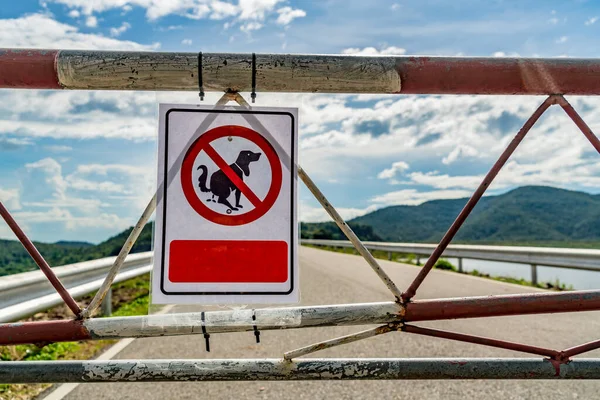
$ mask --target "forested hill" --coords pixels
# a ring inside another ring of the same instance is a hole
[[[519,188],[499,196],[489,196],[482,199],[456,237],[456,242],[471,243],[488,243],[534,245],[595,246],[600,243],[600,195],[591,195],[586,193],[539,186],[528,186]],[[397,206],[387,207],[351,220],[349,224],[362,240],[413,242],[435,242],[439,240],[463,207],[467,199],[429,201],[417,206]],[[131,228],[97,245],[81,242],[35,243],[50,265],[56,266],[116,255],[130,232]],[[18,241],[0,240],[0,276],[33,270],[37,268]],[[301,233],[304,238],[344,239],[343,233],[332,223],[301,223]],[[147,251],[151,249],[152,227],[149,223],[144,229],[132,252]]]
[[[498,243],[531,245],[553,244],[575,246],[593,243],[600,243],[600,195],[592,195],[587,193],[542,186],[527,186],[513,190],[502,195],[483,197],[456,237],[456,241],[466,243]],[[378,240],[404,242],[438,242],[469,199],[464,199],[430,201],[417,206],[393,206],[380,209],[350,221],[351,226],[360,227],[359,235],[365,240]],[[303,237],[344,238],[333,223],[321,223],[319,224],[303,224]]]
[[[57,266],[62,265],[99,258],[117,255],[130,232],[131,228],[97,245],[83,242],[75,242],[61,241],[54,243],[41,243],[35,242],[36,246],[51,266]],[[19,242],[10,240],[0,240],[0,276],[33,270],[38,268]],[[151,250],[152,232],[152,228],[151,224],[147,224],[133,248],[131,252],[139,252]]]

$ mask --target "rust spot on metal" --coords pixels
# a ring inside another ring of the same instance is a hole
[[[92,339],[89,333],[81,320],[56,320],[54,321],[40,321],[23,324],[0,324],[0,345],[9,345],[35,343],[44,343],[70,341],[75,341]]]
[[[0,87],[7,88],[51,89],[60,89],[56,68],[56,61],[59,51],[39,50],[9,50],[5,49],[0,51]]]
[[[590,60],[577,59],[563,60],[544,59],[490,58],[417,57],[398,57],[396,67],[402,82],[401,94],[422,94],[426,93],[447,94],[551,94],[560,93],[593,94],[597,93],[597,78],[600,73],[600,65]]]
[[[560,376],[560,368],[561,364],[566,364],[570,361],[568,360],[563,360],[550,358],[545,360],[551,363],[555,370],[555,376],[558,377]]]
[[[594,290],[590,291],[564,292],[560,293],[535,293],[510,295],[487,296],[463,298],[428,300],[416,300],[406,305],[405,321],[410,322],[420,321],[500,316],[582,311],[600,310],[600,291]]]

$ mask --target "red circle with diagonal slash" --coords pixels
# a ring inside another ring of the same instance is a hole
[[[188,202],[195,211],[209,221],[223,225],[234,226],[246,224],[254,221],[261,217],[273,206],[280,192],[282,183],[282,173],[281,162],[272,145],[260,134],[253,130],[242,126],[228,125],[211,129],[199,137],[189,148],[184,158],[181,169],[181,183],[184,194]],[[254,209],[246,213],[234,215],[221,214],[211,209],[204,204],[197,195],[194,187],[192,174],[195,160],[201,150],[205,152],[242,192],[250,202],[254,205]],[[268,159],[272,174],[271,185],[265,198],[261,201],[243,181],[229,167],[211,145],[214,140],[230,136],[237,136],[248,140],[254,143],[261,149]]]

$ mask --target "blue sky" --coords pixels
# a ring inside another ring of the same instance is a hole
[[[599,57],[600,4],[592,1],[375,1],[353,0],[298,1],[284,0],[54,0],[5,2],[0,9],[0,47],[170,51],[450,55],[455,56]],[[464,96],[316,95],[258,93],[257,106],[300,107],[300,162],[346,218],[393,204],[417,204],[430,199],[467,197],[523,122],[543,99],[538,97]],[[43,241],[74,240],[100,241],[134,224],[154,190],[158,102],[198,102],[197,93],[85,92],[0,90],[0,197],[34,239]],[[489,190],[494,195],[525,184],[542,184],[599,193],[600,159],[558,107],[545,115]],[[594,129],[600,127],[599,100],[573,96],[569,99]],[[311,221],[328,219],[304,188],[299,197],[301,219]],[[0,225],[0,238],[13,238],[7,228]],[[206,103],[215,102],[218,93],[207,96]]]

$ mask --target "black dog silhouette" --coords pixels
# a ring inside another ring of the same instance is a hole
[[[200,165],[197,169],[202,171],[198,179],[201,192],[212,192],[212,199],[207,199],[207,201],[215,201],[213,197],[217,196],[217,202],[228,207],[227,212],[229,215],[232,211],[238,211],[239,208],[243,208],[240,202],[241,191],[227,176],[222,170],[218,170],[211,175],[210,182],[210,188],[206,186],[208,172],[208,168],[204,165]],[[250,176],[250,171],[249,164],[259,160],[261,153],[256,153],[246,150],[240,152],[235,162],[229,165],[234,172],[243,180],[243,176]],[[227,199],[234,190],[236,204],[234,208]]]

